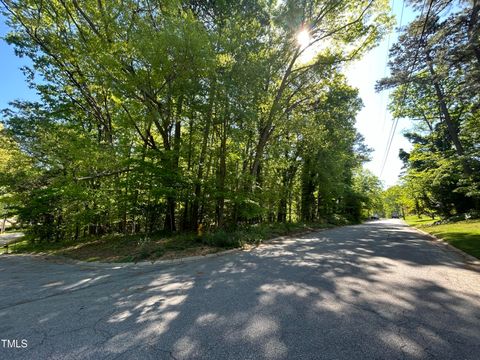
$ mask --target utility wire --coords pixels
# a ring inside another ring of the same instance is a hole
[[[416,50],[414,58],[411,66],[412,70],[415,66],[418,56],[422,40],[425,33],[426,28],[434,0],[430,0],[429,6],[425,18],[423,25],[421,34],[418,40],[419,44]],[[397,126],[398,126],[399,118],[396,118],[393,123],[388,141],[382,166],[380,174],[380,178],[382,176],[391,147],[396,130]],[[405,102],[407,94],[409,82],[406,82],[401,102],[402,106]],[[422,17],[423,13],[426,3],[425,3],[422,9],[420,18]],[[409,76],[409,73],[406,74]]]
[[[385,63],[384,74],[384,78],[386,77],[386,73],[388,64],[389,57],[390,43],[390,32],[388,39],[387,51]],[[405,1],[402,1],[401,13],[400,14],[399,25],[397,29],[400,30],[403,25],[403,20],[405,5]],[[382,129],[381,133],[383,134],[386,123],[388,111],[388,104],[385,104],[384,115],[384,117],[382,125]],[[393,122],[387,138],[386,147],[387,148],[390,141],[390,139],[393,135],[392,136],[393,126]],[[382,165],[380,177],[383,173],[383,170],[385,165],[385,161],[386,160],[382,161]],[[394,0],[392,0],[392,12],[394,8]],[[422,8],[422,12],[423,14],[423,10]]]
[[[390,149],[391,144],[397,127],[396,120],[393,121],[387,138],[385,154],[383,159],[381,168],[380,177],[383,175],[384,168],[386,164],[386,160],[387,160]],[[405,5],[405,1],[402,1],[402,5],[399,24],[398,30],[400,30],[403,24],[403,17]],[[388,105],[385,106],[384,119],[384,125],[385,125],[387,117],[388,109]],[[388,52],[387,54],[387,60],[385,64],[385,71],[388,64]],[[422,7],[422,13],[420,14],[423,14],[423,8],[425,7]],[[382,128],[382,133],[383,135],[383,130],[384,126]]]
[[[384,67],[383,78],[385,78],[387,74],[388,61],[389,57],[389,52],[391,40],[391,32],[389,32],[387,39],[387,47],[385,63]],[[386,103],[385,98],[386,96],[384,92],[382,95],[381,107],[385,106],[384,114],[382,124],[382,128],[381,133],[383,134],[385,128],[387,115],[387,109],[388,105]],[[394,12],[395,0],[392,0],[391,5],[391,9],[392,13]],[[402,15],[403,13],[403,7],[402,9]]]

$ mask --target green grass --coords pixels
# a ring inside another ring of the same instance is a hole
[[[448,224],[436,225],[432,225],[432,222],[437,220],[429,221],[426,218],[420,219],[413,217],[407,217],[406,222],[410,225],[418,228],[440,238],[459,249],[475,257],[480,259],[480,220],[467,220]]]
[[[219,251],[215,246],[205,246],[199,242],[194,234],[184,234],[165,237],[158,235],[117,235],[104,236],[99,238],[88,238],[76,241],[42,242],[22,241],[9,248],[9,252],[18,253],[44,254],[62,256],[84,261],[127,262],[134,262],[144,260],[152,260],[160,258],[172,258],[178,256],[188,256],[194,254],[201,254]]]
[[[88,238],[76,241],[42,242],[37,242],[26,240],[21,241],[9,247],[9,253],[23,253],[57,255],[84,261],[123,262],[134,262],[146,260],[152,261],[163,259],[169,259],[213,253],[226,249],[238,248],[257,245],[268,239],[284,235],[291,235],[309,230],[332,227],[336,225],[328,223],[305,224],[301,223],[284,223],[280,224],[254,225],[237,228],[229,231],[221,230],[209,233],[207,232],[199,238],[195,233],[181,233],[167,236],[159,234],[147,235],[110,235],[99,238]]]
[[[411,216],[406,216],[405,220],[410,226],[419,227],[433,224],[435,221],[439,221],[440,220],[438,217],[433,219],[431,217],[423,216],[420,219],[418,216],[414,215],[409,215]]]

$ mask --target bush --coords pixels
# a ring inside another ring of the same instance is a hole
[[[480,219],[480,211],[475,210],[471,210],[471,211],[465,214],[465,218],[468,219]]]
[[[355,218],[351,216],[348,218],[344,216],[336,214],[334,214],[328,218],[328,222],[329,224],[341,226],[346,225],[353,223],[358,223],[359,221]]]
[[[227,248],[232,248],[242,246],[235,235],[237,232],[228,233],[223,230],[220,230],[213,233],[205,235],[203,239],[204,243],[210,246],[222,247]]]
[[[306,224],[300,223],[285,223],[263,224],[258,224],[244,227],[229,231],[219,230],[213,233],[206,234],[201,238],[203,243],[207,245],[225,248],[231,248],[240,247],[246,244],[253,244],[257,245],[267,239],[290,234],[296,231],[301,231],[309,228],[309,224],[312,227],[319,228],[330,227],[323,222],[321,223]],[[334,217],[329,223],[339,225],[345,225],[350,223],[346,218],[339,216]]]
[[[211,234],[207,234],[203,237],[203,241],[206,245],[227,248],[231,248],[240,247],[246,244],[259,244],[265,239],[269,238],[276,231],[270,230],[267,226],[257,225],[255,226],[247,227],[233,231],[227,232],[224,230],[219,230]]]
[[[459,214],[452,216],[447,219],[446,220],[447,223],[451,223],[465,220],[465,214]]]

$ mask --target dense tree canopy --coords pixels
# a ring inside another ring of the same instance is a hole
[[[368,157],[368,152],[354,126],[355,117],[362,105],[356,90],[349,86],[341,71],[344,64],[358,58],[375,45],[390,26],[386,1],[272,1],[260,0],[230,1],[144,1],[140,0],[78,1],[2,0],[5,15],[12,30],[6,38],[20,56],[30,57],[33,66],[24,70],[30,85],[41,95],[38,102],[16,101],[3,114],[2,138],[9,156],[2,156],[1,190],[9,196],[10,206],[39,239],[55,239],[113,232],[139,232],[194,230],[200,223],[212,228],[259,222],[313,221],[335,216],[357,219],[361,213],[358,189],[354,184],[354,172]],[[296,40],[300,32],[308,35],[308,45]]]
[[[409,153],[401,149],[400,154],[406,169],[402,184],[411,199],[403,203],[416,213],[436,213],[444,217],[480,210],[480,73],[479,18],[480,4],[477,0],[456,2],[444,0],[426,3],[420,16],[405,28],[390,53],[390,64],[391,76],[378,82],[378,89],[393,88],[391,108],[396,118],[406,117],[414,121],[413,128],[404,135],[413,143],[413,148]],[[420,1],[412,1],[415,6],[422,8]]]

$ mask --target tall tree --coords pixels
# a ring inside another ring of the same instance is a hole
[[[4,113],[5,134],[31,163],[32,175],[25,188],[6,181],[4,190],[19,197],[18,211],[38,237],[53,240],[67,237],[76,238],[113,232],[142,232],[194,230],[201,224],[211,227],[223,227],[255,222],[313,220],[332,215],[344,216],[351,211],[346,198],[353,194],[353,173],[361,162],[361,138],[354,129],[354,119],[361,106],[356,91],[347,85],[341,73],[343,64],[355,59],[374,46],[391,25],[386,1],[274,1],[252,0],[237,3],[224,1],[96,0],[76,1],[2,0],[3,11],[13,32],[6,37],[19,55],[30,57],[33,66],[24,69],[30,85],[38,91],[41,99],[36,103],[16,101]],[[298,41],[299,34],[308,39],[308,43]]]

